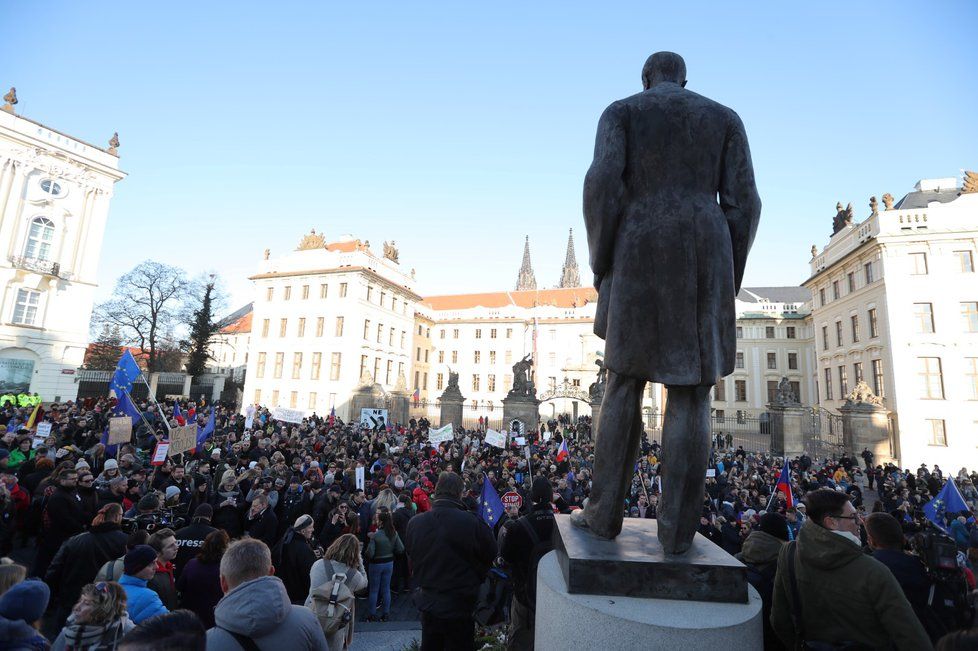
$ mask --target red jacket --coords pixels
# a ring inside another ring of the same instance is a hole
[[[412,493],[412,498],[417,507],[417,512],[420,513],[430,511],[431,506],[428,494],[420,487],[416,487]]]

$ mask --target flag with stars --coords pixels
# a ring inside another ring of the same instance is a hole
[[[132,401],[130,397],[134,381],[139,377],[141,370],[128,348],[123,354],[119,361],[115,372],[110,383],[110,389],[115,394],[117,401],[111,412],[111,416],[115,417],[124,416],[130,416],[134,425],[140,421],[141,414],[138,408]],[[106,447],[106,456],[115,457],[118,446],[113,445]],[[102,435],[101,442],[106,445],[108,438],[108,425]]]
[[[210,436],[212,436],[215,430],[215,414],[216,410],[214,406],[211,406],[209,418],[205,426],[198,432],[197,439],[197,446],[198,448],[202,446]]]
[[[488,479],[487,475],[484,473],[483,485],[479,501],[478,516],[491,527],[495,526],[504,513],[504,508],[500,498],[497,492]]]
[[[963,512],[968,512],[970,520],[970,509],[955,484],[953,479],[949,478],[937,496],[922,507],[927,518],[937,526],[946,532],[948,531],[947,519],[949,515],[953,519]]]

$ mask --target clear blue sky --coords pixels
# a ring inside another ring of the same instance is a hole
[[[22,114],[98,145],[119,131],[122,167],[130,176],[116,186],[99,274],[103,298],[121,273],[149,257],[197,271],[217,269],[233,292],[232,308],[251,299],[248,280],[266,246],[276,255],[291,249],[311,226],[333,238],[347,232],[370,241],[378,252],[384,239],[396,239],[404,266],[416,268],[422,294],[511,289],[519,268],[524,234],[529,234],[538,284],[552,287],[559,278],[568,227],[575,229],[583,278],[589,279],[581,207],[582,180],[590,160],[597,117],[609,102],[640,90],[640,68],[650,52],[677,50],[687,60],[689,88],[737,109],[747,127],[765,211],[745,279],[748,285],[798,284],[807,276],[810,245],[827,240],[836,201],[853,202],[858,218],[866,217],[869,195],[903,194],[920,178],[959,176],[961,168],[978,169],[978,83],[976,79],[978,2],[809,3],[805,8],[786,8],[796,3],[476,3],[22,2],[0,1],[0,87],[17,86]]]

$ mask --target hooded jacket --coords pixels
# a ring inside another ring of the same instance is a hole
[[[792,548],[798,548],[795,557],[795,574],[801,602],[802,619],[807,639],[834,643],[850,641],[874,647],[886,647],[890,645],[899,650],[916,651],[932,649],[932,644],[890,570],[877,560],[864,554],[857,544],[809,520],[803,524],[796,543],[784,545],[779,555],[770,624],[788,648],[795,648],[796,635],[791,616],[792,593],[788,571]]]
[[[272,576],[265,576],[241,584],[226,594],[217,605],[214,611],[216,626],[207,631],[207,651],[241,651],[241,646],[229,631],[248,637],[263,649],[278,649],[327,651],[328,647],[322,629],[312,611],[303,606],[292,605],[282,580]]]
[[[45,650],[50,648],[49,644],[41,634],[23,620],[18,619],[14,620],[0,617],[0,650],[7,651],[26,651]]]
[[[127,611],[131,620],[137,625],[151,617],[168,612],[157,593],[151,589],[147,587],[147,580],[124,574],[118,581],[125,591],[127,596]]]

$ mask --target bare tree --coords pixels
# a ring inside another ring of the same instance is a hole
[[[112,297],[107,301],[96,306],[94,319],[97,323],[117,327],[125,343],[139,347],[146,355],[148,372],[162,371],[162,352],[175,347],[171,334],[179,320],[188,282],[185,272],[179,268],[149,260],[143,262],[118,279]]]

